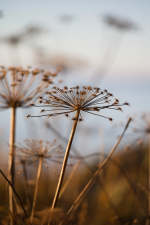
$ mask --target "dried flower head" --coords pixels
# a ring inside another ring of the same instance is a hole
[[[142,132],[144,134],[150,134],[150,114],[143,113],[138,119],[137,121],[137,119],[133,119],[133,122],[137,122],[135,123],[139,126],[133,128],[133,131],[136,132]]]
[[[43,162],[46,168],[48,167],[47,162],[48,161],[59,163],[61,163],[60,159],[62,158],[62,146],[57,144],[56,140],[54,140],[51,142],[46,141],[42,140],[36,140],[32,139],[32,140],[27,139],[26,141],[25,139],[25,145],[19,144],[18,145],[16,148],[18,154],[16,155],[20,162],[19,164],[26,165],[26,166],[39,161],[40,158],[44,159],[43,160]]]
[[[134,133],[135,138],[133,142],[131,143],[133,144],[128,145],[126,148],[126,150],[128,150],[133,146],[136,144],[140,146],[143,145],[143,144],[146,140],[149,135],[150,138],[150,114],[143,113],[142,115],[134,116],[134,118],[132,120],[131,127],[131,131],[133,135]],[[131,137],[131,132],[130,135]]]
[[[1,37],[1,42],[2,42],[11,46],[17,47],[19,44],[24,43],[29,40],[29,41],[38,35],[42,34],[45,30],[46,29],[42,29],[44,28],[36,25],[30,25],[24,28],[23,29],[23,30],[16,32],[12,34],[10,34],[7,36],[5,36]],[[0,14],[1,16],[1,12],[0,10]]]
[[[79,121],[82,121],[81,111],[100,116],[108,119],[112,122],[112,118],[107,117],[100,114],[102,109],[110,109],[121,110],[121,106],[125,105],[129,105],[127,102],[122,104],[120,104],[118,99],[113,98],[113,94],[110,93],[106,90],[101,90],[100,88],[96,87],[92,88],[91,86],[85,87],[84,85],[84,87],[80,89],[79,86],[73,87],[69,89],[66,85],[63,89],[62,89],[55,87],[50,91],[48,92],[47,90],[46,95],[48,97],[40,99],[40,107],[51,108],[52,106],[52,109],[43,109],[42,108],[41,113],[45,112],[40,116],[46,116],[50,117],[59,115],[63,114],[67,116],[68,117],[70,112],[71,113],[77,110],[80,114]],[[32,117],[31,114],[30,117]],[[53,113],[48,113],[51,112]]]
[[[131,21],[127,19],[121,18],[111,15],[105,15],[103,19],[104,19],[104,22],[108,25],[113,27],[122,31],[132,30],[136,30],[137,28],[137,26]]]
[[[0,72],[0,108],[5,108],[14,107],[14,108],[18,107],[22,107],[29,106],[32,100],[33,101],[34,101],[38,94],[39,94],[46,89],[49,85],[53,83],[53,78],[58,74],[49,72],[45,72],[42,70],[36,69],[32,70],[26,69],[26,70],[21,67],[11,67],[7,69],[1,67]]]

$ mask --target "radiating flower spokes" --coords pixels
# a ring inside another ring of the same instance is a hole
[[[16,155],[16,156],[20,162],[25,161],[24,165],[27,166],[28,166],[39,161],[40,158],[42,158],[43,163],[45,166],[46,169],[48,167],[48,161],[49,161],[62,164],[61,160],[63,156],[62,153],[63,153],[62,149],[63,150],[61,145],[58,145],[56,140],[50,141],[39,140],[31,139],[32,140],[27,139],[26,141],[25,139],[25,144],[23,144],[19,143],[16,147],[17,154]],[[22,170],[23,169],[18,170],[21,172]],[[49,166],[52,168],[50,165],[49,163]],[[54,169],[53,170],[54,172]]]
[[[120,104],[118,99],[114,98],[113,99],[113,94],[110,93],[106,90],[101,90],[100,88],[96,87],[93,88],[89,86],[87,87],[79,88],[79,86],[73,87],[69,89],[65,86],[63,89],[57,88],[59,87],[55,87],[50,91],[46,91],[46,96],[48,96],[49,97],[44,97],[40,96],[39,102],[40,106],[36,106],[34,103],[33,106],[39,107],[43,107],[43,108],[40,113],[46,113],[44,114],[37,116],[39,117],[44,116],[48,116],[49,117],[64,114],[68,117],[69,116],[68,114],[73,112],[76,111],[80,111],[80,114],[79,121],[82,121],[81,111],[100,116],[108,119],[112,122],[112,118],[107,117],[97,113],[100,113],[102,109],[113,109],[122,111],[122,110],[121,106],[125,105],[129,105],[130,104],[126,102],[122,104]],[[36,117],[34,116],[28,115],[27,117]],[[44,107],[47,108],[51,108],[52,106],[52,109],[44,109]],[[48,112],[53,112],[51,113],[47,113]]]
[[[137,144],[137,145],[141,146],[146,142],[148,137],[150,134],[150,113],[141,113],[137,114],[134,114],[132,117],[132,122],[131,120],[130,126],[126,135],[126,138],[128,138],[128,143],[125,147],[125,151],[127,151]],[[120,126],[125,125],[121,121]]]
[[[150,114],[146,113],[143,113],[139,115],[135,115],[133,119],[132,117],[132,122],[130,128],[131,128],[130,131],[129,135],[131,136],[131,134],[133,135],[134,133],[135,137],[132,143],[127,145],[125,148],[126,152],[128,150],[136,144],[141,145],[139,146],[143,145],[143,144],[146,140],[149,135],[150,137]]]
[[[25,145],[19,144],[17,147],[17,151],[22,153],[25,155],[27,162],[26,160],[27,163],[23,165],[25,167],[21,170],[25,170],[26,166],[37,161],[38,161],[37,178],[36,176],[35,187],[34,195],[33,199],[31,211],[30,222],[32,225],[32,222],[34,215],[35,208],[37,197],[38,190],[39,186],[40,176],[41,178],[42,165],[44,164],[46,168],[48,167],[47,162],[49,160],[53,162],[61,163],[59,160],[61,152],[62,154],[62,149],[61,145],[58,145],[55,139],[51,143],[49,140],[49,142],[41,140],[36,140],[32,139],[32,140],[27,139],[26,141],[25,139]],[[50,168],[56,173],[56,172],[50,164]],[[29,158],[29,162],[28,160]]]
[[[136,30],[138,29],[137,25],[135,23],[128,19],[122,18],[117,17],[113,15],[105,15],[103,18],[104,22],[108,25],[117,29],[121,31]]]
[[[8,67],[10,68],[6,69],[3,67],[1,67],[0,72],[0,108],[19,107],[25,107],[30,105],[31,101],[34,101],[38,94],[39,94],[49,87],[49,85],[53,83],[53,78],[57,75],[58,71],[55,73],[49,72],[51,71],[45,72],[43,70],[37,69],[32,70],[31,68],[25,69],[21,67]]]

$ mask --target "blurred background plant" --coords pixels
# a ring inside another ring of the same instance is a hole
[[[139,30],[136,24],[128,19],[123,18],[121,17],[117,17],[114,15],[104,15],[103,17],[103,21],[105,25],[109,28],[114,30],[116,32],[113,32],[110,36],[110,40],[107,45],[106,50],[101,61],[99,65],[99,67],[95,73],[95,76],[97,76],[97,78],[102,79],[107,75],[112,68],[116,58],[119,53],[119,49],[121,48],[121,44],[123,40],[123,38],[126,32]]]
[[[55,139],[51,142],[45,142],[45,144],[43,140],[26,140],[25,142],[26,146],[22,145],[20,145],[17,147],[17,151],[20,152],[26,156],[26,165],[24,163],[24,166],[25,166],[32,163],[38,161],[38,165],[37,176],[35,184],[35,188],[32,206],[31,211],[30,221],[32,225],[34,215],[35,207],[36,202],[37,198],[39,183],[41,175],[42,165],[44,164],[46,168],[48,167],[47,162],[48,160],[56,163],[60,163],[61,165],[60,156],[62,152],[62,148],[61,145],[58,145]],[[27,188],[28,186],[28,181],[26,178]],[[22,169],[24,170],[25,168],[25,167]],[[51,168],[53,167],[51,166],[50,166]],[[53,171],[55,171],[54,168]]]
[[[21,31],[13,34],[7,35],[9,36],[0,37],[0,42],[1,44],[5,44],[7,45],[10,52],[10,61],[12,60],[11,64],[14,65],[21,65],[21,57],[19,51],[19,47],[22,43],[22,45],[26,45],[30,47],[32,46],[34,42],[31,42],[38,36],[39,36],[46,31],[45,29],[40,27],[36,25],[30,25],[26,27]]]
[[[9,179],[11,183],[13,188],[15,188],[15,146],[16,128],[16,124],[17,108],[22,107],[29,107],[31,103],[31,101],[34,101],[38,95],[53,83],[52,81],[53,79],[57,74],[57,73],[54,74],[50,72],[44,73],[43,74],[43,70],[36,69],[34,70],[28,70],[30,69],[25,70],[21,67],[8,67],[10,68],[6,69],[3,67],[1,67],[0,74],[0,109],[2,110],[10,108],[11,110],[10,134],[10,139],[9,146],[10,144],[9,158],[8,165],[9,163],[8,172],[8,179]],[[15,204],[13,198],[13,192],[11,187],[9,185],[9,207],[11,214],[15,213]],[[14,225],[13,221],[12,219],[11,224]]]

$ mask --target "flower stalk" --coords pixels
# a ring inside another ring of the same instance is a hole
[[[62,167],[58,183],[57,187],[53,201],[51,210],[53,210],[57,203],[57,202],[61,188],[65,172],[68,159],[70,150],[71,148],[72,143],[76,129],[79,117],[80,111],[81,110],[77,110],[76,113],[76,115],[72,129],[68,143],[65,154]]]
[[[10,145],[9,160],[8,165],[9,163],[9,169],[8,178],[11,183],[13,188],[14,188],[15,180],[15,148],[14,146],[15,142],[15,138],[16,122],[16,109],[17,108],[13,107],[11,109],[11,115],[10,132]],[[14,208],[13,195],[13,191],[10,185],[9,187],[9,208],[11,213],[13,214],[15,209]],[[13,219],[11,222],[11,225],[13,225]]]
[[[149,162],[149,167],[148,180],[148,187],[149,185],[148,190],[148,216],[146,221],[146,225],[150,225],[150,133],[149,135],[149,160],[148,164]]]
[[[149,136],[149,202],[148,215],[150,218],[150,133]]]

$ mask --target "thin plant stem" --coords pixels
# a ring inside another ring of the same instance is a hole
[[[148,155],[149,153],[149,159],[148,163],[149,165],[148,164],[149,168],[148,179],[148,216],[146,220],[146,225],[150,225],[150,134],[149,137],[149,150]]]
[[[62,140],[63,142],[68,143],[67,138],[65,137],[60,133],[50,124],[48,124],[47,127],[51,129],[58,137],[58,138]],[[72,149],[75,154],[79,157],[82,158],[82,162],[86,165],[85,166],[90,168],[90,170],[94,172],[94,170],[92,170],[92,169],[88,164],[83,158],[77,149],[75,149],[75,148],[72,144]]]
[[[5,179],[6,180],[13,191],[18,199],[18,200],[20,204],[27,219],[28,219],[28,216],[24,207],[19,196],[12,185],[11,182],[10,182],[2,171],[1,169],[0,172]],[[30,221],[29,222],[28,220],[29,224],[31,224]]]
[[[79,160],[75,165],[70,175],[62,188],[60,192],[59,197],[60,198],[63,194],[71,181],[75,173],[81,162],[81,160]]]
[[[150,134],[149,136],[149,196],[148,209],[148,216],[150,219]]]
[[[99,176],[99,173],[101,170],[106,164],[116,149],[119,144],[121,140],[124,135],[124,134],[128,127],[131,120],[131,118],[129,118],[122,134],[119,138],[117,142],[113,148],[110,152],[106,159],[103,162],[99,168],[95,173],[93,176],[82,191],[77,198],[74,203],[71,207],[67,213],[67,216],[69,216],[72,212],[75,208],[76,210],[80,204],[81,201],[93,186],[97,180]]]
[[[104,194],[105,194],[107,201],[110,206],[114,211],[117,217],[120,222],[120,224],[123,224],[121,219],[112,201],[111,202],[111,198],[110,198],[108,193],[103,183],[102,179],[99,178],[98,183],[101,187],[102,186]],[[66,182],[60,192],[59,199],[65,191],[67,187],[72,179],[74,174],[82,161],[83,160],[79,160],[75,165],[73,170],[72,171],[72,172],[68,178]],[[93,171],[89,168],[91,167],[88,167],[89,171],[92,172],[93,175]],[[99,153],[96,155],[100,155]]]
[[[55,194],[52,205],[50,212],[51,210],[51,213],[55,206],[56,206],[59,195],[61,188],[65,172],[66,168],[69,155],[69,154],[71,147],[74,136],[76,129],[77,125],[80,112],[80,110],[77,110],[76,113],[76,115],[72,129],[68,143],[65,154],[62,167],[58,183]],[[48,224],[50,224],[50,221],[51,217],[50,215],[49,222]]]
[[[140,210],[141,208],[144,215],[145,217],[145,212],[147,215],[147,211],[143,205],[142,205],[140,200],[137,194],[136,190],[134,186],[127,175],[123,169],[115,160],[111,158],[110,161],[110,162],[114,163],[117,167],[123,174],[126,179],[131,187],[139,203]],[[94,174],[94,170],[91,168],[85,160],[85,158],[87,158],[97,155],[97,156],[101,155],[103,159],[108,156],[103,153],[102,154],[100,153],[95,153],[82,157],[80,153],[75,148],[75,146],[74,148],[72,144],[72,149],[77,156],[77,159],[80,159],[82,162],[91,173]],[[54,128],[51,124],[47,124],[47,127],[51,129],[58,137],[60,139],[66,143],[67,142],[67,138],[66,138]],[[98,184],[101,185],[99,180]],[[60,196],[62,191],[63,189],[63,187],[61,191],[60,194]],[[112,204],[111,202],[110,207]],[[65,184],[64,185],[65,187]]]
[[[33,201],[31,213],[30,219],[31,225],[32,223],[34,214],[36,201],[37,197],[38,188],[39,186],[39,182],[41,174],[42,165],[43,159],[44,158],[40,157],[39,164],[38,168],[36,181],[35,188],[34,196]]]
[[[15,145],[14,147],[15,142],[15,138],[16,122],[16,109],[17,108],[13,107],[11,109],[11,114],[10,131],[10,145],[9,160],[8,164],[9,166],[8,171],[9,169],[8,174],[8,179],[9,179],[11,183],[13,188],[15,187],[15,161],[14,163],[15,157]],[[9,209],[12,214],[14,213],[14,209],[13,196],[13,192],[11,186],[9,186]],[[13,219],[11,222],[11,225],[13,225]]]

